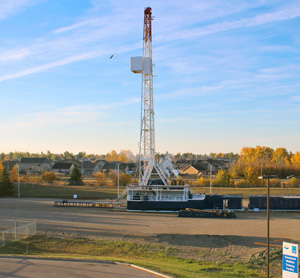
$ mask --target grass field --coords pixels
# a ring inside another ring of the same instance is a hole
[[[88,185],[82,186],[58,185],[52,184],[43,184],[25,183],[21,183],[20,188],[22,198],[59,198],[68,199],[73,198],[73,194],[77,194],[79,199],[115,199],[117,196],[117,186],[92,186]],[[213,187],[213,194],[219,194],[223,195],[230,194],[242,194],[244,198],[248,198],[251,195],[266,195],[266,188],[233,188],[217,187]],[[270,188],[270,195],[300,195],[300,188]],[[209,187],[191,187],[195,193],[204,193],[209,194],[210,190]],[[15,188],[13,197],[17,197],[17,184],[14,184]],[[120,193],[126,188],[121,186],[120,189]]]
[[[20,194],[22,198],[56,198],[69,199],[73,198],[74,193],[75,195],[76,193],[79,199],[115,199],[117,196],[117,187],[89,186],[88,185],[82,186],[59,185],[51,184],[44,184],[24,183],[20,183]],[[17,189],[17,184],[13,184],[15,188],[13,197],[17,197],[18,187]],[[120,187],[120,192],[122,192],[126,187]]]
[[[180,278],[187,277],[191,278],[202,277],[264,277],[265,275],[259,268],[243,263],[238,262],[233,264],[201,261],[201,253],[199,253],[199,260],[179,258],[179,251],[174,248],[163,246],[155,246],[148,244],[140,244],[131,242],[94,240],[83,238],[56,238],[39,235],[19,241],[14,242],[6,246],[0,248],[0,255],[19,255],[49,257],[71,258],[107,260],[131,263]]]

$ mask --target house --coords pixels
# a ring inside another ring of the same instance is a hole
[[[36,173],[40,173],[53,170],[52,169],[52,166],[48,158],[21,158],[19,166],[20,168],[20,172],[25,172],[29,174]]]
[[[55,173],[61,174],[59,173],[70,174],[74,166],[74,163],[70,162],[57,162],[53,164],[52,171]]]
[[[175,167],[178,169],[182,169],[190,165],[191,165],[192,161],[188,159],[179,159],[181,160],[177,160],[175,163]]]
[[[18,166],[18,161],[8,160],[7,161],[3,161],[2,164],[8,171],[11,171],[15,166],[18,167],[17,164]]]
[[[180,175],[200,176],[203,176],[207,175],[208,172],[207,165],[197,162],[187,166],[181,170]]]
[[[131,162],[132,163],[127,163],[123,164],[125,165],[125,173],[130,174],[128,175],[132,175],[136,172],[137,168],[137,163]]]
[[[93,174],[95,174],[97,172],[103,172],[103,166],[108,162],[105,160],[97,160],[94,162],[95,166],[93,170]]]
[[[82,160],[81,165],[78,166],[82,173],[82,175],[93,175],[94,172],[95,174],[95,169],[97,165],[96,163],[89,161],[83,161]]]
[[[102,169],[102,173],[103,172],[107,174],[112,173],[117,173],[119,169],[119,173],[122,173],[126,171],[126,164],[125,164],[121,162],[115,161],[111,161],[113,162],[107,162],[103,165]]]

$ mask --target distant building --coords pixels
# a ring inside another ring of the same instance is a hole
[[[74,163],[70,162],[57,162],[53,164],[52,170],[53,172],[59,174],[63,173],[66,174],[70,174],[74,166]]]
[[[8,160],[7,161],[3,161],[2,164],[8,171],[11,171],[16,165],[17,167],[18,161]]]
[[[20,163],[20,170],[21,172],[25,172],[29,174],[36,173],[41,173],[52,170],[52,167],[50,161],[46,158],[21,158]]]
[[[207,166],[207,165],[199,163],[195,163],[187,166],[181,170],[180,174],[183,175],[203,176],[206,176],[208,171]]]

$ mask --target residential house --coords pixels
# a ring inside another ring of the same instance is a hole
[[[8,171],[11,171],[15,166],[18,167],[17,164],[18,166],[18,161],[8,160],[7,161],[3,161],[2,164]]]
[[[207,170],[207,165],[197,162],[187,166],[181,170],[180,175],[198,176],[203,176],[207,175],[208,169]]]
[[[70,174],[74,166],[74,163],[70,162],[57,162],[53,164],[52,170],[53,172],[58,174],[62,174],[62,173],[67,175]]]
[[[115,161],[111,161],[113,162],[106,162],[102,168],[102,172],[107,173],[105,174],[113,173],[117,173],[119,169],[119,173],[122,173],[126,171],[126,164],[125,164],[121,162]]]
[[[52,170],[52,166],[48,158],[21,158],[19,166],[20,168],[20,172],[25,172],[29,174],[36,173],[41,173]]]
[[[95,163],[95,168],[94,166],[93,174],[95,174],[97,172],[103,172],[103,166],[108,162],[105,160],[97,160],[93,163]]]
[[[82,160],[81,165],[78,166],[82,173],[82,175],[93,175],[94,172],[95,174],[95,169],[97,165],[96,163],[89,161],[83,161]]]
[[[133,163],[127,163],[123,164],[125,165],[125,173],[130,174],[128,175],[132,175],[136,173],[137,167],[137,163],[131,162]]]

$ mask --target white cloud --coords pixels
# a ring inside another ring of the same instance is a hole
[[[12,74],[4,75],[0,76],[0,82],[25,76],[35,73],[36,73],[61,66],[75,62],[77,62],[83,60],[91,59],[103,55],[103,51],[96,51],[94,52],[86,53],[70,57],[57,61],[31,68]]]
[[[37,1],[35,0],[0,0],[0,19],[4,19],[11,15],[17,14],[19,12],[30,6],[34,5]]]
[[[297,6],[288,8],[288,9],[277,11],[272,13],[268,13],[260,14],[256,16],[247,18],[243,18],[238,20],[229,21],[225,21],[201,27],[185,29],[182,31],[175,30],[176,34],[172,33],[167,36],[160,36],[157,41],[165,41],[190,38],[200,36],[211,34],[219,32],[242,28],[250,27],[286,20],[292,19],[296,18],[300,16],[300,7],[298,4]]]

